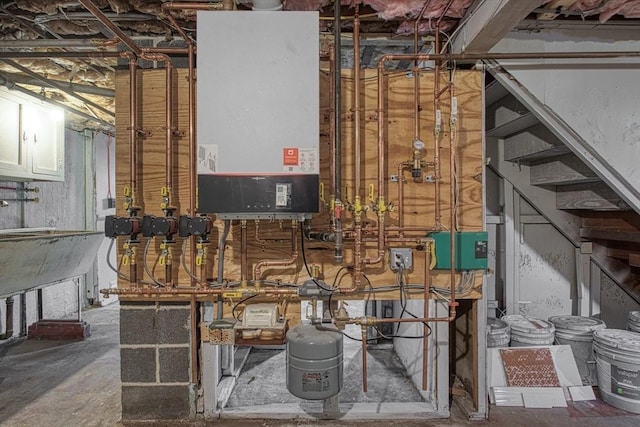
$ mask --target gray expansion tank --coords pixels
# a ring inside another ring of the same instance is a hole
[[[332,327],[323,326],[319,329],[312,325],[305,324],[297,326],[287,332],[287,372],[286,381],[289,392],[299,398],[310,400],[323,400],[338,394],[343,385],[343,336],[338,330]]]

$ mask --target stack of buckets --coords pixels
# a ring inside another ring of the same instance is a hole
[[[592,347],[594,331],[605,329],[606,327],[605,323],[601,320],[587,317],[564,315],[559,316],[553,316],[548,319],[555,326],[556,330],[555,336],[557,344],[564,345],[570,345],[574,356],[583,385],[597,385],[597,378]]]
[[[488,318],[487,323],[488,328],[487,343],[487,348],[508,347],[510,340],[510,336],[509,325],[505,322],[499,319],[493,318]]]
[[[633,413],[640,414],[640,333],[615,329],[602,329],[594,332],[593,348],[597,366],[598,386],[602,399],[613,406]]]
[[[541,345],[550,345],[554,343],[555,327],[549,322],[535,317],[516,315],[508,315],[501,318],[509,325],[511,333],[511,347],[523,347]]]
[[[640,333],[640,311],[633,311],[628,313],[628,317],[627,330],[635,332]]]

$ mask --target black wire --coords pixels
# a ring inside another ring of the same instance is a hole
[[[236,310],[238,306],[255,297],[258,296],[257,293],[256,295],[252,295],[245,298],[236,303],[232,309],[232,314],[234,318],[236,321],[240,321],[237,316],[236,314]]]
[[[403,270],[401,266],[397,274],[399,290],[400,292],[400,301],[402,309],[401,313],[399,317],[402,318],[405,313],[416,319],[420,318],[411,312],[406,308],[407,302],[407,291],[404,284],[403,275]],[[396,328],[395,334],[389,337],[396,338],[401,338],[414,339],[423,338],[422,336],[410,337],[399,335],[398,334],[400,327],[400,322],[398,322]],[[425,322],[421,322],[428,330],[427,336],[431,335],[432,330],[430,326]]]
[[[304,232],[300,232],[301,245],[301,249],[303,258],[303,262],[307,272],[309,276],[316,286],[323,290],[327,292],[332,293],[336,290],[334,289],[330,289],[323,286],[314,278],[307,263],[305,250],[304,239]]]
[[[334,279],[334,281],[332,287],[338,290],[340,283],[346,274],[350,271],[352,271],[352,267],[350,266],[342,266],[338,271]],[[333,293],[330,293],[328,300],[329,312],[332,319],[333,319],[333,313],[331,310],[331,303],[333,295]],[[339,274],[345,270],[349,270],[346,272],[341,276]]]

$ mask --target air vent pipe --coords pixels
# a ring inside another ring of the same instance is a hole
[[[253,7],[252,5],[252,10],[257,11],[278,11],[282,10],[283,6],[282,4],[282,0],[252,0]]]

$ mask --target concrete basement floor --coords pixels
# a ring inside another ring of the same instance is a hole
[[[125,425],[247,427],[346,426],[369,425],[372,421],[331,421],[243,419],[239,420],[225,419],[210,421],[120,423],[120,393],[118,303],[86,311],[84,317],[91,325],[91,337],[82,342],[70,342],[18,341],[0,346],[0,426],[45,426],[49,427],[88,426],[121,426]],[[583,402],[566,408],[538,409],[491,407],[489,421],[469,422],[456,402],[452,406],[452,417],[447,420],[395,420],[373,421],[377,425],[390,427],[449,426],[562,427],[566,426],[595,427],[623,427],[640,425],[640,415],[629,414],[602,403]],[[370,359],[392,362],[393,358],[370,355]]]

